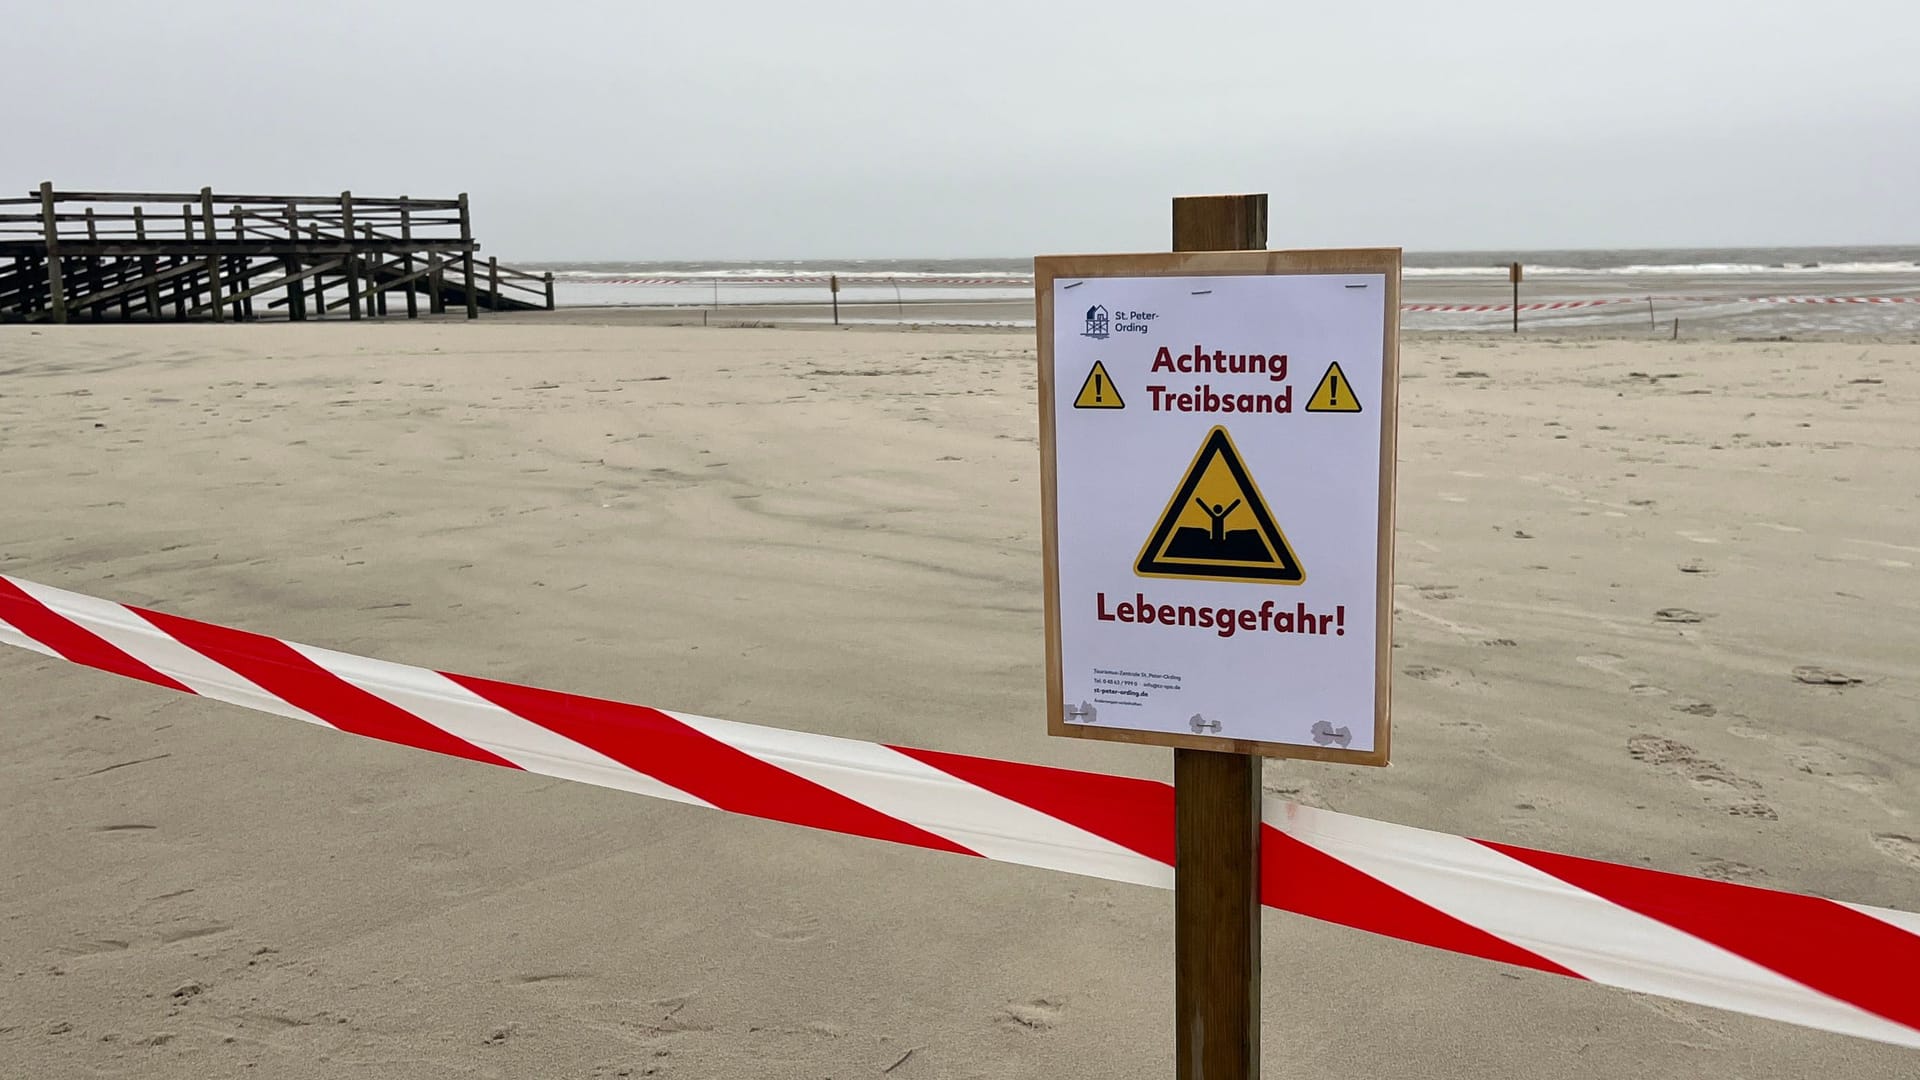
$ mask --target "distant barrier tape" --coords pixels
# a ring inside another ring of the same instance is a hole
[[[1920,304],[1920,296],[1834,296],[1794,295],[1718,296],[1665,296],[1655,295],[1530,302],[1517,305],[1522,312],[1562,310],[1625,304],[1664,303],[1809,304],[1877,305],[1882,304]],[[824,275],[740,277],[664,276],[599,279],[561,279],[561,284],[578,285],[662,286],[675,285],[827,285],[829,278]],[[1025,289],[1032,285],[1030,277],[840,277],[842,288],[900,286],[999,286]],[[1516,307],[1513,303],[1468,304],[1464,303],[1403,303],[1402,311],[1420,313],[1489,313],[1514,311]]]
[[[1721,304],[1893,304],[1920,303],[1920,296],[1866,296],[1844,297],[1818,296],[1656,296],[1600,298],[1581,300],[1521,303],[1517,309],[1522,312],[1569,309],[1626,304],[1665,303]],[[1455,304],[1409,303],[1402,305],[1402,311],[1453,313],[1510,312],[1517,308],[1512,304]]]
[[[755,726],[407,666],[311,647],[0,576],[0,642],[163,687],[436,753],[829,831],[1131,883],[1171,887],[1174,855],[1173,789],[1163,783]],[[1268,798],[1263,809],[1262,901],[1268,906],[1460,954],[1920,1049],[1920,998],[1911,979],[1920,968],[1920,915],[1603,862],[1383,823]]]

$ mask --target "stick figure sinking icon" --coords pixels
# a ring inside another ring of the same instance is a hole
[[[1225,520],[1232,512],[1241,505],[1241,500],[1236,498],[1233,502],[1223,508],[1217,504],[1211,507],[1203,500],[1196,497],[1195,501],[1211,520],[1211,543],[1222,545],[1225,541]]]

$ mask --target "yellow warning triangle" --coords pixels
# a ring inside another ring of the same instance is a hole
[[[1124,409],[1124,403],[1101,361],[1095,361],[1074,402],[1074,407],[1081,409]]]
[[[1217,425],[1209,432],[1140,553],[1134,570],[1138,576],[1297,585],[1305,581],[1305,571],[1272,515],[1225,428]]]
[[[1362,412],[1362,406],[1354,395],[1352,387],[1337,362],[1332,362],[1305,407],[1306,412]]]

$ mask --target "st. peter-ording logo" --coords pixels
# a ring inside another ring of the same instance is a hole
[[[1110,322],[1108,310],[1102,306],[1095,305],[1086,310],[1084,336],[1095,339],[1105,339],[1109,337],[1110,331]]]

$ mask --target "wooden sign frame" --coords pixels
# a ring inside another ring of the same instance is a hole
[[[1394,517],[1399,371],[1399,318],[1402,258],[1400,248],[1284,251],[1243,251],[1044,256],[1035,259],[1042,478],[1048,729],[1049,735],[1275,757],[1378,766],[1389,764]],[[1054,282],[1059,279],[1268,275],[1383,274],[1386,280],[1380,458],[1382,473],[1378,519],[1379,564],[1376,601],[1375,712],[1373,750],[1362,751],[1195,734],[1106,728],[1065,722],[1058,550],[1054,353]]]

